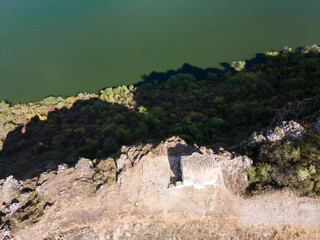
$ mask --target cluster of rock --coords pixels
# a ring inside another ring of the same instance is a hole
[[[91,160],[83,158],[79,159],[75,167],[69,167],[65,164],[60,165],[56,171],[44,172],[38,177],[22,181],[18,181],[12,176],[0,181],[0,216],[1,220],[0,225],[0,239],[4,238],[9,239],[12,237],[11,230],[15,231],[18,229],[26,228],[32,224],[36,223],[44,213],[54,205],[61,204],[88,193],[95,193],[99,187],[108,183],[119,183],[121,188],[121,184],[122,172],[136,169],[142,164],[146,164],[145,159],[161,157],[162,159],[166,158],[175,160],[167,171],[180,171],[182,178],[181,186],[191,186],[197,189],[202,189],[208,186],[215,188],[220,188],[227,189],[235,195],[243,195],[249,184],[246,169],[252,165],[252,160],[248,157],[226,151],[221,147],[217,153],[206,147],[191,146],[181,139],[177,137],[173,137],[155,146],[151,144],[141,146],[123,146],[119,157],[115,159],[110,158],[103,160]],[[133,174],[139,174],[137,171],[127,172],[126,176]],[[174,168],[174,164],[177,164],[178,168]]]
[[[29,199],[30,194],[29,189],[29,185],[30,181],[25,182],[16,180],[13,176],[10,176],[5,179],[0,180],[0,239],[8,239],[8,240],[12,238],[11,231],[11,224],[9,219],[12,217],[16,217],[19,213],[17,211],[26,205]]]
[[[219,187],[225,187],[233,193],[237,195],[243,195],[245,192],[249,184],[246,169],[252,165],[252,160],[246,156],[227,151],[221,148],[216,152],[209,148],[188,145],[186,142],[178,137],[172,137],[149,150],[155,155],[168,155],[171,170],[176,177],[171,182],[179,188],[191,186],[197,189],[203,189],[208,186]],[[181,180],[178,179],[181,175]]]
[[[267,140],[271,142],[273,142],[284,139],[292,140],[296,140],[301,139],[306,131],[305,128],[298,123],[294,121],[283,121],[280,125],[276,127],[272,130],[268,130],[266,136]]]
[[[312,130],[316,131],[320,131],[320,97],[318,94],[318,96],[311,98],[307,98],[301,101],[290,102],[282,108],[282,110],[275,116],[270,125],[270,127],[273,127],[279,125],[282,121],[290,119],[297,122],[302,123],[310,123]]]
[[[178,137],[172,137],[156,146],[149,144],[142,147],[133,146],[129,147],[124,146],[121,151],[122,153],[118,159],[116,160],[118,169],[121,171],[136,166],[146,154],[151,153],[155,156],[167,155],[170,160],[171,170],[175,176],[175,178],[171,179],[173,184],[179,187],[184,187],[191,186],[197,189],[203,189],[207,186],[221,186],[225,187],[233,193],[237,195],[243,195],[245,192],[249,184],[246,169],[252,165],[253,161],[249,158],[233,152],[232,153],[221,148],[216,152],[209,148],[188,145],[185,141]]]
[[[252,147],[256,147],[268,142],[273,142],[281,140],[298,140],[302,138],[306,131],[306,129],[300,124],[294,121],[283,121],[281,124],[273,128],[266,131],[265,135],[262,133],[258,134],[255,132],[251,135],[249,139],[243,143],[247,146]]]
[[[266,143],[269,143],[281,140],[292,140],[294,141],[303,139],[305,133],[309,130],[317,132],[320,131],[320,95],[312,98],[307,98],[301,101],[290,102],[285,106],[282,109],[273,119],[269,127],[265,132],[261,131],[260,133],[254,132],[248,139],[241,143],[241,147],[246,147],[253,148],[258,147]],[[286,120],[291,119],[290,122]]]
[[[122,146],[121,151],[120,157],[116,159],[116,162],[118,170],[121,171],[131,167],[134,167],[141,159],[144,156],[148,153],[150,152],[153,147],[153,145],[151,144],[145,144],[147,145],[139,146]]]
[[[239,195],[244,195],[249,184],[246,169],[250,167],[254,162],[249,158],[233,152],[232,153],[220,148],[218,153],[214,153],[211,149],[207,149],[203,147],[201,149],[201,153],[194,153],[189,156],[185,156],[181,157],[181,167],[184,184],[193,186],[197,188],[202,188],[207,185],[220,186],[225,187],[234,194]]]
[[[184,185],[191,186],[193,185],[197,187],[200,187],[204,185],[215,185],[218,180],[218,175],[216,163],[217,163],[212,155],[205,155],[198,153],[194,153],[190,156],[184,156],[181,158],[181,162],[182,180]]]
[[[105,160],[98,161],[81,158],[75,167],[70,167],[66,164],[59,165],[57,171],[44,172],[38,177],[22,181],[18,181],[12,175],[4,179],[0,180],[0,239],[12,239],[11,229],[21,229],[34,223],[47,211],[54,202],[58,201],[63,196],[67,196],[72,199],[72,195],[90,192],[95,192],[100,185],[116,181],[116,174],[117,170],[114,160],[110,158]]]

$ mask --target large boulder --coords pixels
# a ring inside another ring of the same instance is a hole
[[[247,146],[251,148],[259,147],[260,146],[268,142],[273,142],[283,140],[300,140],[304,135],[306,131],[306,129],[300,124],[292,120],[293,121],[284,121],[280,124],[279,125],[274,127],[267,130],[265,134],[262,132],[259,134],[255,132],[245,141],[240,145],[244,146]]]
[[[215,159],[212,155],[205,155],[198,153],[194,153],[190,156],[181,156],[181,164],[182,178],[184,185],[190,186],[194,185],[199,187],[205,185],[214,185],[218,182],[219,174],[219,169],[217,165],[217,161]]]
[[[219,153],[213,153],[210,149],[206,151],[202,150],[203,154],[196,152],[189,156],[181,156],[181,164],[182,178],[184,186],[192,186],[198,189],[206,188],[206,186],[221,187],[225,187],[233,193],[237,195],[243,195],[245,192],[249,184],[247,176],[246,169],[252,165],[252,160],[248,157],[226,151],[222,149]]]
[[[13,199],[17,198],[20,194],[21,182],[17,181],[13,176],[9,176],[4,180],[0,180],[0,204],[6,203],[4,204],[9,204],[11,203]]]
[[[313,130],[319,130],[320,112],[320,97],[319,95],[317,96],[312,98],[308,98],[304,99],[301,101],[290,102],[282,108],[282,110],[275,116],[270,125],[270,128],[274,128],[274,127],[279,125],[284,121],[292,120],[299,123],[310,123],[313,128]]]
[[[75,168],[75,172],[79,178],[81,180],[85,180],[92,179],[95,172],[92,161],[90,159],[80,158]]]
[[[283,121],[280,125],[275,127],[274,129],[270,130],[267,131],[266,138],[269,142],[272,142],[285,139],[290,140],[297,140],[301,139],[306,131],[304,127],[300,124],[294,121]]]

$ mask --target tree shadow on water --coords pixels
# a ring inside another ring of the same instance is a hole
[[[158,83],[162,83],[166,81],[172,76],[176,75],[177,74],[193,74],[196,79],[201,80],[207,79],[209,73],[212,74],[221,75],[226,71],[216,68],[208,68],[204,69],[194,66],[193,66],[188,63],[184,63],[181,68],[180,68],[176,70],[169,70],[166,72],[158,72],[154,71],[147,75],[143,75],[140,77],[144,80],[135,84],[135,86],[139,86],[146,83],[153,83],[151,84]]]
[[[141,76],[142,81],[135,84],[135,86],[140,86],[146,83],[158,84],[166,81],[172,76],[179,74],[191,74],[198,80],[203,80],[208,79],[208,75],[214,75],[217,77],[223,76],[226,72],[230,71],[234,71],[234,70],[230,63],[222,62],[218,64],[223,68],[202,68],[194,66],[188,63],[184,63],[180,69],[174,70],[169,70],[165,72],[158,72],[154,71],[147,75],[147,74]],[[261,53],[257,53],[254,57],[250,59],[246,59],[246,68],[250,68],[259,63],[264,62],[267,58],[265,54]]]

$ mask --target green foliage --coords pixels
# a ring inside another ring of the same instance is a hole
[[[250,183],[255,183],[260,181],[260,179],[257,173],[256,168],[257,167],[252,166],[251,167],[247,169],[248,178]]]
[[[132,85],[128,87],[126,86],[121,86],[114,88],[107,88],[100,91],[100,99],[106,101],[113,103],[116,103],[126,105],[128,106],[133,104],[134,106],[133,99],[133,94],[135,90],[135,89]]]
[[[317,173],[316,172],[315,166],[311,165],[307,168],[308,167],[301,168],[297,170],[298,178],[301,181],[303,181],[309,178],[311,174]]]
[[[256,167],[253,166],[247,170],[248,175],[250,183],[262,182],[268,182],[270,179],[270,174],[272,169],[271,165],[264,163],[258,163]]]
[[[122,128],[124,127],[120,127],[116,130],[115,134],[118,140],[119,138],[120,142],[124,142],[125,143],[130,142],[131,138],[130,140],[131,136],[130,131],[127,129]]]
[[[309,167],[309,173],[312,174],[316,173],[316,169],[315,166],[311,165]]]
[[[231,65],[236,71],[241,71],[245,69],[246,62],[244,61],[233,61]]]
[[[296,148],[291,148],[288,153],[287,151],[285,152],[284,153],[284,158],[287,160],[296,159],[294,160],[299,160],[300,156],[300,148],[299,146]]]
[[[302,181],[307,180],[305,179],[309,178],[310,174],[308,169],[306,168],[301,168],[303,169],[299,169],[297,170],[298,178],[301,182]]]
[[[118,142],[117,144],[117,139],[114,137],[108,137],[110,136],[107,137],[103,140],[102,147],[101,146],[102,150],[103,151],[107,153],[112,153],[117,151],[119,147]]]
[[[125,123],[127,119],[126,118],[124,115],[120,114],[116,114],[114,117],[114,122],[118,125]]]
[[[55,105],[58,104],[59,101],[57,100],[58,99],[52,96],[48,97],[43,100],[44,105],[45,104]]]
[[[270,52],[266,52],[266,55],[270,57],[274,57],[279,55],[279,52],[273,51],[268,51]]]
[[[148,127],[144,122],[140,122],[135,130],[135,135],[138,139],[147,137],[148,135]]]
[[[35,153],[40,153],[46,151],[48,149],[48,145],[47,145],[42,142],[40,142],[36,145],[35,145],[33,149]]]
[[[147,109],[145,107],[141,106],[139,107],[138,108],[138,112],[142,114],[143,114],[147,113]]]
[[[248,175],[251,186],[251,190],[255,191],[259,191],[267,186],[278,189],[279,188],[289,187],[295,191],[299,195],[320,195],[320,178],[317,173],[320,168],[320,133],[312,132],[307,132],[304,138],[298,141],[277,141],[273,143],[267,143],[248,153],[248,155],[255,160],[255,166],[248,170]]]
[[[258,158],[261,162],[268,162],[277,163],[285,166],[295,162],[300,159],[300,147],[295,145],[297,144],[291,141],[276,141],[276,142],[268,144],[263,145],[260,150]]]
[[[257,170],[263,181],[267,181],[269,176],[269,172],[271,171],[271,166],[269,164],[259,163],[257,165]]]

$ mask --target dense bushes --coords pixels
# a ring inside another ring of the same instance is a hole
[[[248,153],[255,161],[254,166],[248,169],[249,180],[251,183],[249,191],[252,192],[259,192],[270,188],[291,188],[299,195],[308,195],[312,196],[316,195],[320,195],[320,133],[308,131],[304,139],[297,141],[278,141],[262,145],[255,153]]]

